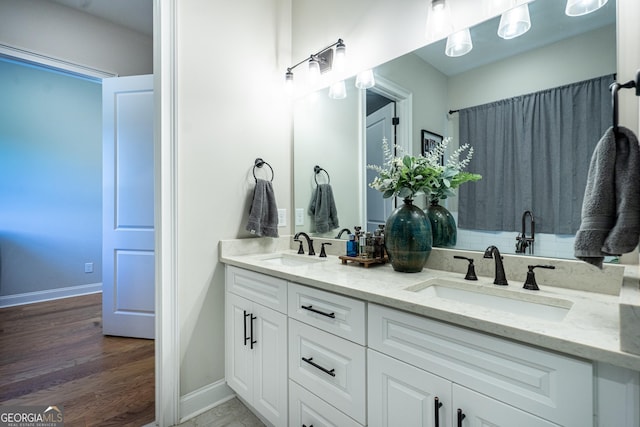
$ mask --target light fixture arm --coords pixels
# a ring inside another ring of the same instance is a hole
[[[321,55],[336,46],[341,45],[345,46],[343,39],[339,38],[336,42],[318,51],[317,53],[313,54],[299,62],[287,68],[288,73],[292,72],[292,70],[301,65],[313,59],[318,60],[321,58]]]

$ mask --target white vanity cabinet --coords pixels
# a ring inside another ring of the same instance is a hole
[[[466,427],[488,425],[496,426],[545,427],[549,426],[582,427],[593,425],[593,372],[591,363],[436,321],[426,318],[369,303],[369,375],[369,400],[368,405],[370,426],[462,426]],[[439,425],[435,413],[435,397],[443,404],[439,409]],[[458,421],[458,408],[464,418]]]
[[[366,389],[365,302],[289,282],[289,365],[290,393],[290,426],[332,426],[336,427],[366,425]]]
[[[288,417],[287,398],[287,327],[286,304],[286,281],[233,267],[226,266],[226,286],[225,317],[226,321],[225,336],[226,347],[225,372],[228,385],[263,417],[275,426],[286,426]]]

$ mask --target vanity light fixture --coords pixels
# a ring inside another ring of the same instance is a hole
[[[445,54],[450,57],[457,57],[462,56],[466,54],[472,50],[473,46],[469,28],[464,29],[456,32],[448,36],[445,50]]]
[[[370,68],[357,74],[356,78],[355,85],[358,89],[367,89],[375,86],[375,80],[373,72]]]
[[[593,12],[604,6],[609,0],[568,0],[566,5],[565,12],[566,15],[571,17],[585,15],[589,13]]]
[[[333,99],[344,99],[347,97],[346,86],[344,80],[340,80],[332,84],[329,89],[329,97]]]
[[[428,41],[436,41],[448,36],[454,31],[451,12],[449,3],[445,0],[428,0],[429,4],[426,23],[426,30],[425,35]]]
[[[309,73],[309,78],[312,82],[317,81],[321,74],[331,71],[334,68],[343,67],[346,55],[346,46],[341,38],[338,41],[322,49],[316,53],[288,68],[285,74],[285,86],[288,91],[293,91],[293,83],[294,81],[293,70],[308,61]],[[335,48],[335,59],[334,56],[334,46]]]
[[[511,39],[522,35],[530,29],[531,25],[528,4],[525,3],[504,12],[501,17],[498,29],[498,36],[504,39]]]

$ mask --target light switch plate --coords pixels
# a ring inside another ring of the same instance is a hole
[[[296,226],[300,226],[304,225],[304,209],[302,208],[296,208],[295,211],[295,224]]]
[[[286,208],[282,208],[284,209],[278,209],[278,227],[284,227],[287,225],[286,216]]]

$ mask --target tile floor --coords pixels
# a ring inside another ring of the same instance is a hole
[[[264,427],[264,424],[243,405],[237,398],[234,398],[194,418],[175,427]]]

